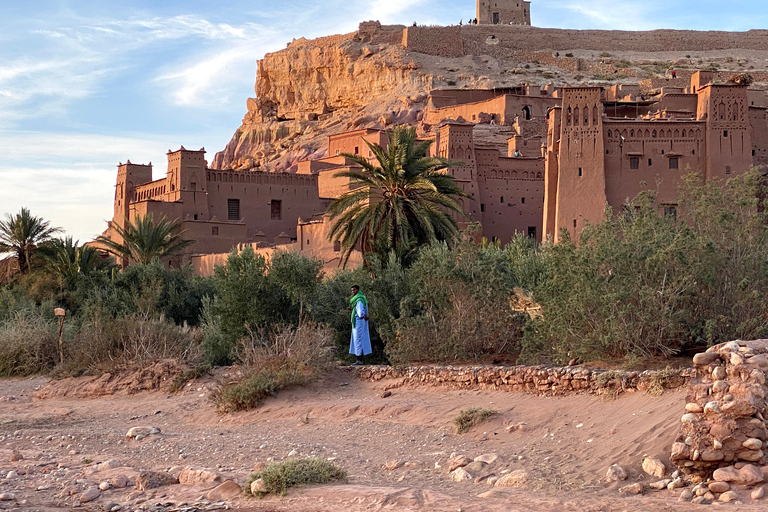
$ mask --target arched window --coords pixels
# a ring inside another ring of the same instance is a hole
[[[531,119],[531,111],[530,107],[526,105],[522,109],[522,111],[524,115],[524,119],[529,120]]]
[[[593,125],[597,125],[598,110],[596,106],[593,106],[592,113],[592,119]]]
[[[677,129],[674,130],[674,135],[673,135],[675,139],[679,138],[679,130]]]
[[[613,131],[609,130],[608,129],[607,136],[609,139],[612,138],[612,132]]]
[[[634,130],[631,130],[630,133],[630,137],[634,138],[635,137],[635,133]]]
[[[650,133],[648,129],[646,129],[644,133],[644,137],[647,138],[651,137],[650,136]]]
[[[579,125],[580,111],[578,107],[576,107],[573,112],[574,126],[578,126]]]
[[[682,130],[681,135],[684,138],[686,138],[686,130]]]
[[[566,120],[566,124],[569,126],[571,125],[571,121],[572,111],[570,106],[569,105],[567,112]]]
[[[657,131],[655,130],[652,131],[652,136],[653,138],[657,138]]]
[[[542,178],[542,174],[541,172],[537,172],[536,177],[537,179],[541,179]]]

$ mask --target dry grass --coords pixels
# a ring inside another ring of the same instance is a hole
[[[454,424],[456,425],[456,433],[465,433],[472,427],[485,421],[499,412],[495,410],[485,409],[471,408],[462,410],[454,420]]]
[[[250,494],[250,484],[257,479],[262,479],[266,488],[269,493],[284,495],[288,488],[299,485],[322,484],[334,481],[346,481],[347,471],[322,458],[300,458],[269,464],[261,472],[250,475],[245,488],[245,493]]]

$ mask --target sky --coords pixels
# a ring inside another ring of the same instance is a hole
[[[227,144],[246,111],[245,100],[253,95],[257,61],[266,53],[281,49],[294,38],[311,38],[355,31],[360,21],[378,20],[385,24],[455,24],[474,16],[474,0],[281,0],[218,1],[0,0],[0,217],[26,207],[84,243],[102,232],[111,216],[117,162],[155,163],[155,180],[164,174],[167,149],[206,147],[208,161]],[[662,28],[739,31],[768,26],[768,3],[756,0],[732,0],[728,2],[660,0],[532,0],[532,25],[556,28],[646,30]]]

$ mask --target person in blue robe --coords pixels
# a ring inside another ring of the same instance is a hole
[[[356,359],[354,366],[359,366],[364,364],[363,357],[372,353],[369,331],[368,302],[358,285],[353,285],[351,289],[353,295],[350,301],[351,318],[352,330],[350,346],[350,354],[355,355]]]

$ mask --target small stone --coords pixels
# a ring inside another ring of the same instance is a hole
[[[764,497],[765,493],[765,491],[764,487],[760,487],[752,491],[751,495],[751,499],[754,500],[758,500]]]
[[[736,492],[732,491],[726,491],[728,492],[723,492],[718,498],[720,502],[730,502],[734,501],[738,499],[738,496]]]
[[[745,441],[742,446],[750,450],[759,450],[763,447],[763,443],[760,439],[754,438],[750,438]]]
[[[242,491],[241,487],[238,484],[231,480],[227,480],[210,491],[206,494],[206,498],[210,501],[225,501],[231,499],[240,495]]]
[[[694,423],[698,418],[696,414],[694,413],[685,413],[681,418],[681,422],[684,423]]]
[[[391,461],[387,461],[384,465],[384,468],[389,471],[393,471],[399,468],[404,464],[400,461],[398,460],[389,460]]]
[[[739,471],[735,467],[731,466],[716,469],[713,473],[713,479],[717,481],[724,482],[736,482],[739,478]]]
[[[618,492],[622,493],[641,494],[644,492],[644,486],[640,483],[635,483],[619,488]]]
[[[171,473],[163,472],[143,471],[136,477],[136,490],[143,491],[160,487],[179,483],[179,479]]]
[[[115,488],[120,489],[124,488],[128,486],[130,482],[127,476],[123,474],[119,474],[111,478],[109,482],[111,486]]]
[[[224,479],[218,471],[212,469],[190,466],[183,468],[179,474],[178,481],[183,485],[204,485],[222,482]]]
[[[713,392],[718,393],[723,393],[727,392],[730,386],[727,381],[719,380],[713,383],[712,388]]]
[[[710,491],[707,491],[703,496],[706,500],[711,501],[713,501],[715,498],[714,494]]]
[[[695,488],[694,487],[693,493],[697,496],[702,496],[709,492],[707,487],[703,486],[699,486]]]
[[[0,494],[0,501],[13,501],[16,499],[14,493],[4,492]]]
[[[11,462],[17,462],[23,460],[23,456],[22,455],[18,450],[13,450],[9,460]]]
[[[725,379],[726,375],[726,369],[722,366],[718,366],[713,369],[712,374],[712,375],[715,380],[721,380]]]
[[[487,465],[486,463],[478,461],[474,461],[464,467],[465,470],[471,473],[479,473],[483,471]]]
[[[390,391],[385,391],[379,396],[382,398],[386,398],[392,395],[392,392]]]
[[[252,469],[252,472],[257,473],[261,473],[259,472],[263,471],[266,466],[265,462],[257,461],[254,465]]]
[[[474,479],[474,483],[477,483],[475,484],[486,482],[489,478],[494,477],[496,477],[496,475],[492,473],[484,475],[482,475]]]
[[[102,491],[106,491],[110,489],[110,483],[107,481],[103,481],[99,483],[98,488]]]
[[[678,501],[689,501],[693,498],[693,494],[690,490],[686,489],[684,489],[681,493],[678,499]]]
[[[685,407],[686,412],[693,413],[701,413],[703,410],[702,406],[696,403],[692,402],[691,403],[687,403]]]
[[[737,458],[743,461],[756,462],[763,458],[763,450],[749,450],[747,451],[743,451],[736,454]]]
[[[705,505],[711,503],[703,496],[696,496],[691,502],[694,504],[701,505]]]
[[[250,488],[252,494],[255,495],[266,493],[268,492],[264,483],[263,479],[256,479],[251,483]]]
[[[80,495],[78,499],[82,503],[90,502],[96,499],[100,496],[101,492],[98,487],[94,487],[89,488]]]
[[[705,352],[706,353],[698,353],[693,356],[693,363],[696,365],[706,366],[720,359],[720,354],[713,352],[709,353]]]
[[[452,472],[456,469],[467,465],[474,461],[467,457],[458,455],[460,456],[451,457],[448,462],[448,472]]]
[[[496,481],[495,484],[496,487],[516,487],[524,485],[528,481],[529,477],[528,473],[525,470],[519,469],[511,472],[503,476]]]
[[[617,464],[612,464],[608,469],[606,473],[606,480],[610,482],[621,481],[625,480],[629,477],[625,469]]]
[[[730,490],[730,485],[726,482],[716,482],[709,483],[708,488],[709,490],[715,493],[722,493],[726,492]]]
[[[654,457],[649,457],[644,459],[642,463],[642,467],[643,471],[652,476],[659,478],[663,478],[666,474],[666,467],[663,462],[659,459]]]
[[[288,457],[293,457],[298,455],[300,453],[297,450],[293,449],[288,453]]]
[[[13,479],[18,477],[18,473],[16,471],[12,470],[6,474],[6,479]]]
[[[454,482],[461,482],[469,480],[472,480],[472,475],[466,471],[463,467],[458,467],[451,473],[451,477]]]
[[[500,457],[496,454],[484,454],[474,458],[475,463],[476,462],[482,462],[488,464],[492,464],[498,460]]]
[[[721,411],[719,402],[715,401],[711,401],[706,404],[704,408],[704,414],[719,414]]]
[[[121,505],[113,502],[109,502],[111,503],[107,503],[104,507],[104,510],[108,512],[116,512],[122,509]]]
[[[654,490],[661,490],[668,487],[667,486],[672,482],[672,479],[666,479],[655,482],[649,484],[649,487]]]
[[[683,478],[677,477],[668,484],[667,488],[670,490],[681,488],[686,486],[686,484]]]

